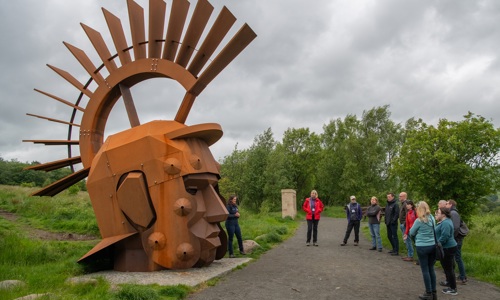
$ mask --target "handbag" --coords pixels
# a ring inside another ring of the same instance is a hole
[[[467,236],[468,232],[469,234],[469,229],[466,224],[462,219],[460,222],[460,226],[458,230],[458,234],[463,237]]]
[[[444,250],[442,244],[438,241],[437,240],[435,231],[434,222],[433,223],[433,230],[435,242],[436,258],[441,261],[444,257]]]

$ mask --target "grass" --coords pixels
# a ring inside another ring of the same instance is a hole
[[[466,270],[467,276],[473,277],[483,281],[488,282],[500,287],[500,215],[490,214],[474,215],[469,225],[470,231],[468,235],[464,240],[462,248],[462,257]],[[388,249],[392,248],[387,238],[386,226],[383,223],[380,228],[384,248]],[[405,254],[406,248],[403,242],[400,230],[398,230],[399,238],[399,244],[400,253]],[[367,222],[363,222],[362,230],[365,236],[371,241],[371,237],[368,229]],[[458,273],[458,266],[455,271]],[[441,266],[438,261],[437,266]],[[415,258],[417,257],[415,252]]]
[[[32,188],[0,185],[0,209],[17,214],[15,223],[0,217],[0,280],[21,280],[27,284],[23,287],[0,291],[0,299],[13,299],[31,294],[49,293],[59,299],[184,299],[189,294],[204,286],[215,285],[220,279],[216,278],[195,288],[182,285],[173,286],[141,285],[126,284],[117,289],[113,288],[102,278],[95,283],[79,284],[67,284],[66,279],[86,273],[84,268],[75,262],[93,247],[96,241],[45,241],[28,237],[27,228],[35,228],[55,232],[67,232],[98,236],[99,232],[88,194],[82,191],[76,195],[71,195],[66,191],[54,197],[32,197],[28,196],[36,190]],[[300,223],[289,218],[281,219],[281,213],[254,214],[241,208],[242,217],[240,223],[244,239],[257,240],[261,247],[248,256],[256,259],[263,253],[294,234]]]

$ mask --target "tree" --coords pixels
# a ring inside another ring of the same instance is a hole
[[[427,125],[421,120],[416,121],[412,119],[407,124],[407,135],[399,157],[395,158],[394,171],[398,173],[401,180],[407,183],[409,188],[416,191],[434,206],[441,199],[455,199],[458,203],[458,207],[462,215],[467,219],[479,203],[481,197],[495,193],[499,186],[498,170],[499,172],[498,156],[500,149],[500,131],[494,127],[491,122],[480,116],[476,116],[469,112],[463,121],[453,122],[442,118],[436,127]]]
[[[321,187],[332,194],[334,198],[332,202],[338,204],[344,204],[352,194],[356,195],[361,201],[365,200],[367,205],[370,196],[378,196],[385,195],[387,191],[395,186],[395,177],[390,176],[391,164],[392,159],[398,152],[403,139],[403,132],[402,127],[391,120],[388,106],[382,106],[364,112],[360,120],[354,115],[348,115],[343,120],[339,119],[332,121],[324,127],[324,132],[321,137],[323,147],[321,163],[319,164],[319,181]]]
[[[245,170],[245,166],[247,158],[247,151],[243,150],[237,150],[237,143],[231,155],[225,156],[221,164],[221,171],[220,169],[221,178],[219,181],[219,192],[223,197],[227,197],[232,194],[241,195],[244,188],[243,177]]]
[[[284,133],[282,144],[284,157],[284,161],[287,172],[292,184],[297,191],[297,198],[301,199],[306,196],[309,196],[310,192],[316,185],[316,169],[321,148],[319,136],[314,133],[311,133],[308,128],[293,129],[289,128]]]
[[[245,203],[245,206],[255,211],[259,211],[262,204],[265,198],[264,192],[264,188],[266,181],[264,174],[269,161],[269,157],[275,146],[276,142],[275,142],[271,128],[268,128],[264,133],[255,137],[254,142],[248,150],[246,156],[244,171],[241,184],[243,185],[240,196],[241,203]]]

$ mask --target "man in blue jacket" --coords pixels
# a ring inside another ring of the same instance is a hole
[[[355,233],[354,246],[358,246],[359,240],[359,233],[360,223],[362,216],[362,210],[360,204],[356,202],[356,196],[350,196],[350,203],[346,205],[346,212],[348,223],[347,229],[341,246],[345,246],[349,238],[353,228]]]

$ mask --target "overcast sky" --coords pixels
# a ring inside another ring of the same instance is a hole
[[[500,0],[473,1],[465,0],[424,1],[418,0],[259,0],[209,0],[214,7],[213,20],[225,4],[237,19],[232,34],[245,22],[259,35],[198,97],[186,121],[188,125],[210,122],[220,123],[225,135],[211,148],[216,160],[230,154],[237,143],[240,150],[249,147],[255,137],[270,127],[278,141],[287,128],[308,128],[318,134],[331,119],[343,118],[349,114],[361,116],[362,112],[378,106],[389,105],[395,122],[403,122],[412,117],[422,118],[426,123],[434,124],[441,118],[458,121],[469,111],[491,119],[498,128],[500,124]],[[124,28],[128,32],[128,18],[125,0],[0,0],[1,67],[0,78],[0,158],[46,162],[66,157],[66,147],[22,143],[22,139],[67,139],[67,126],[26,116],[31,113],[68,121],[72,110],[68,107],[36,92],[36,88],[73,102],[79,95],[78,91],[46,66],[50,64],[67,71],[83,82],[88,81],[88,75],[61,42],[67,42],[85,51],[97,66],[101,63],[79,23],[84,23],[102,33],[110,49],[114,48],[100,7],[104,7],[121,19]],[[156,119],[173,119],[184,94],[183,87],[169,79],[154,79],[134,87],[132,92],[142,123]],[[113,110],[106,134],[127,128],[123,103],[119,102]],[[147,10],[149,0],[136,0],[138,4]],[[190,15],[196,2],[192,0]],[[171,1],[166,0],[169,11]]]

